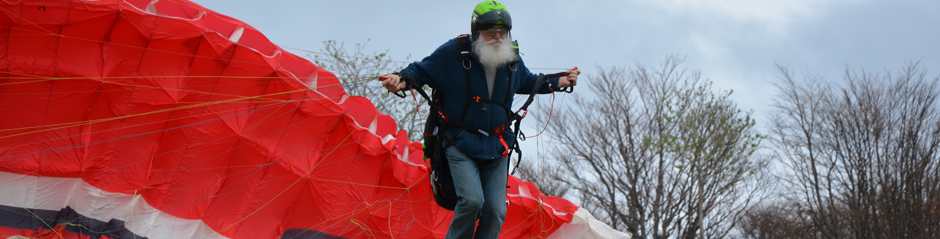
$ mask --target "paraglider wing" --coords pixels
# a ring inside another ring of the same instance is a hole
[[[427,166],[421,157],[421,148],[365,98],[348,96],[334,75],[268,41],[259,31],[244,23],[184,0],[104,0],[92,1],[47,0],[41,1],[0,1],[0,131],[0,237],[127,238],[441,238],[446,232],[450,215],[435,205],[429,189]],[[504,229],[506,237],[545,237],[572,220],[577,207],[562,199],[543,196],[529,184],[513,178],[510,211]]]

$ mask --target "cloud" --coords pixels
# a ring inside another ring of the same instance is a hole
[[[763,29],[772,33],[781,34],[786,34],[793,24],[822,18],[832,8],[843,4],[864,2],[864,0],[788,0],[784,1],[776,0],[667,0],[665,1],[655,1],[655,5],[673,14],[680,15],[687,15],[697,19],[727,21],[748,24],[758,24]]]

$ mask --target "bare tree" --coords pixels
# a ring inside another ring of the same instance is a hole
[[[803,204],[801,209],[809,212],[814,224],[824,238],[839,237],[839,232],[836,226],[837,223],[827,210],[834,204],[832,184],[821,183],[823,179],[832,177],[833,171],[823,169],[835,169],[834,164],[825,153],[818,138],[822,135],[823,109],[823,102],[829,87],[821,82],[821,76],[816,75],[806,76],[807,81],[802,85],[797,84],[786,70],[782,68],[784,83],[778,86],[781,90],[782,94],[775,99],[775,112],[767,118],[772,119],[771,136],[772,144],[780,153],[787,162],[793,174],[783,177],[788,183],[796,188],[796,198],[802,199],[810,203]]]
[[[752,131],[754,122],[749,113],[741,112],[728,97],[730,93],[718,95],[712,94],[710,83],[700,81],[698,73],[689,73],[679,68],[682,58],[670,56],[657,69],[639,65],[632,69],[621,67],[599,69],[599,77],[590,77],[586,82],[593,96],[575,97],[577,107],[561,110],[549,126],[549,132],[556,136],[554,158],[562,172],[546,176],[564,183],[573,190],[573,194],[581,197],[581,206],[616,229],[628,232],[635,238],[692,238],[699,237],[724,238],[738,221],[742,213],[759,197],[757,188],[767,162],[754,154],[761,137]]]
[[[344,44],[330,40],[324,42],[323,54],[313,54],[309,55],[317,65],[335,74],[349,95],[365,97],[372,101],[378,111],[395,119],[400,129],[405,129],[412,141],[420,141],[423,136],[422,131],[425,117],[428,111],[428,107],[421,107],[426,105],[426,100],[420,97],[409,97],[409,99],[400,99],[386,90],[377,79],[378,76],[394,72],[404,67],[405,63],[393,61],[387,54],[387,50],[381,53],[375,52],[369,54],[364,52],[367,43],[357,43],[353,49],[346,49]]]
[[[560,197],[568,196],[571,189],[572,188],[556,177],[552,177],[563,172],[561,168],[549,163],[541,163],[531,159],[526,159],[525,162],[529,162],[536,165],[529,165],[518,168],[519,177],[534,184],[543,194],[551,196]]]
[[[789,199],[809,214],[821,238],[937,238],[940,234],[940,138],[940,112],[938,78],[928,79],[917,63],[912,63],[895,75],[847,70],[842,85],[827,85],[817,76],[807,76],[805,82],[796,82],[787,68],[780,67],[783,83],[777,86],[784,92],[776,101],[775,110],[772,114],[774,146],[784,157],[790,169],[788,185],[793,194]]]
[[[818,238],[818,228],[815,228],[811,218],[806,211],[800,210],[801,207],[791,202],[783,201],[763,204],[747,211],[738,227],[738,233],[741,238],[764,239],[807,239]]]

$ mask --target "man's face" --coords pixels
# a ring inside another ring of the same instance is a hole
[[[503,25],[496,25],[493,27],[488,29],[484,29],[479,33],[480,37],[473,42],[473,50],[478,56],[480,61],[485,67],[492,68],[499,67],[507,63],[518,60],[518,55],[514,50],[512,40],[507,27]]]
[[[508,31],[504,30],[499,30],[493,31],[491,30],[492,33],[495,33],[495,35],[491,35],[486,31],[490,29],[483,29],[480,34],[481,37],[483,41],[489,43],[493,42],[493,40],[498,40],[503,39],[506,37],[504,36],[508,34]],[[493,29],[504,29],[506,25],[498,24],[491,28]],[[504,32],[507,34],[503,34],[499,32]]]

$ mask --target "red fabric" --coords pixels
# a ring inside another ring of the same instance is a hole
[[[419,143],[410,142],[390,117],[380,114],[366,98],[348,97],[334,75],[300,57],[289,53],[268,41],[260,32],[242,22],[187,1],[108,0],[92,1],[38,0],[24,1],[2,0],[0,8],[0,74],[0,171],[43,177],[79,178],[107,192],[141,196],[153,207],[178,218],[200,220],[221,235],[233,238],[278,238],[287,229],[309,229],[349,238],[443,238],[452,215],[434,204]],[[503,232],[506,238],[545,237],[570,219],[577,207],[562,199],[542,196],[532,185],[512,177],[510,195],[522,185],[529,197],[513,197]],[[0,228],[0,233],[23,233],[18,229]],[[31,236],[48,235],[48,231],[36,230]],[[237,43],[229,39],[241,30]],[[382,141],[388,133],[395,137]]]

